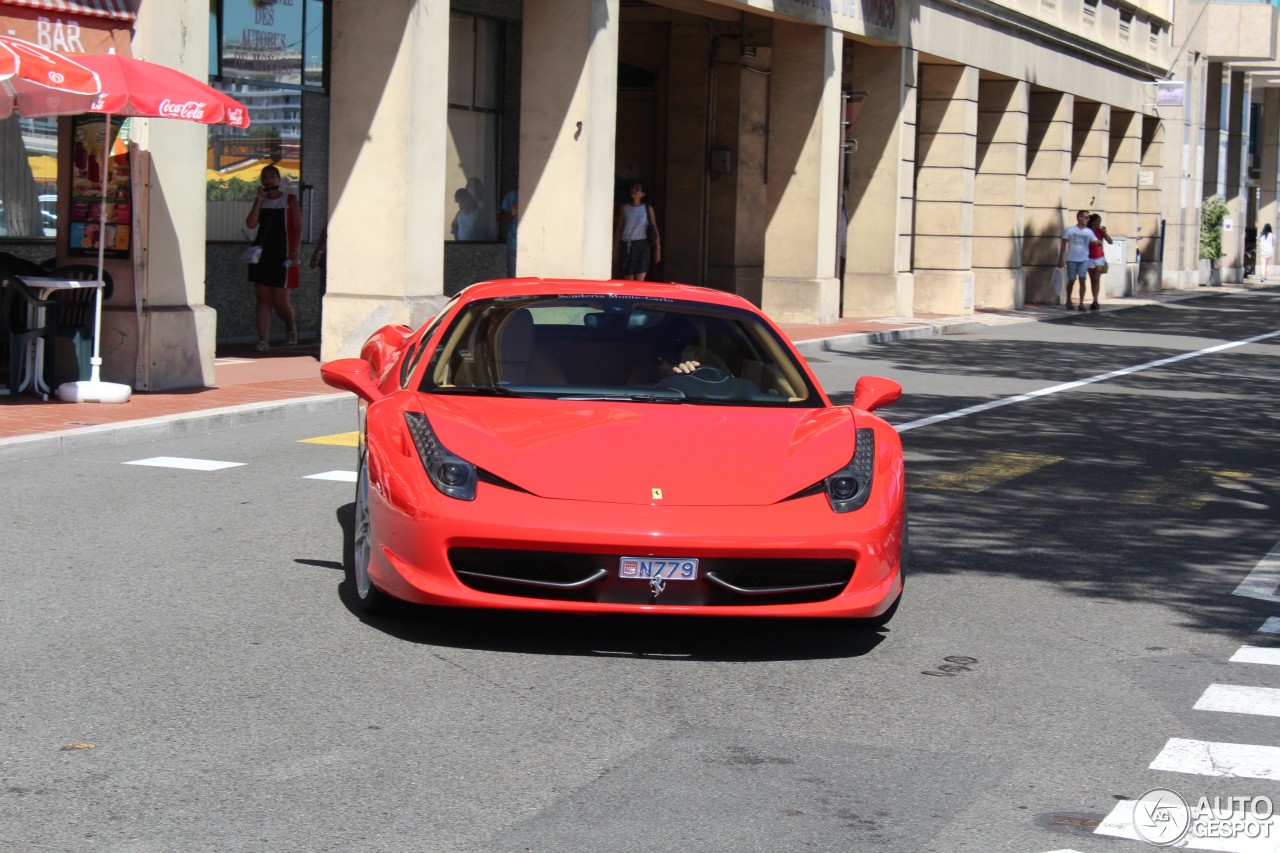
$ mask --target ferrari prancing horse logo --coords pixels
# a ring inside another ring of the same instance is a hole
[[[663,499],[663,492],[661,488],[652,488],[651,493],[652,499],[657,500]]]

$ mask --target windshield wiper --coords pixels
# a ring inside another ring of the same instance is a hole
[[[611,394],[573,394],[560,396],[556,399],[568,401],[619,401],[657,403],[677,403],[686,401],[686,394],[677,390],[665,390],[658,392],[622,392]]]

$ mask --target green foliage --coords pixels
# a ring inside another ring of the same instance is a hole
[[[253,201],[258,191],[258,183],[246,181],[236,178],[222,181],[208,180],[207,185],[207,201]]]
[[[1199,258],[1209,260],[1215,263],[1225,255],[1222,246],[1222,225],[1228,210],[1227,206],[1220,196],[1215,195],[1204,199],[1202,210],[1201,221],[1199,251]]]

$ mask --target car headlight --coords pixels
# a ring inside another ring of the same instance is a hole
[[[875,454],[874,430],[870,428],[861,428],[856,430],[856,440],[854,456],[848,465],[823,480],[825,491],[832,509],[839,513],[846,513],[860,508],[865,505],[870,496],[874,466]]]
[[[425,415],[418,413],[405,413],[408,429],[426,472],[433,485],[443,494],[457,499],[470,501],[476,499],[477,470],[475,465],[453,454],[439,442]]]

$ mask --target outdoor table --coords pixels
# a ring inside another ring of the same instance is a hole
[[[47,300],[54,291],[89,288],[101,288],[105,283],[101,280],[66,279],[26,276],[21,279],[35,291],[41,300]],[[33,392],[47,401],[52,391],[43,377],[44,361],[44,338],[36,338],[29,349],[27,358],[28,372]],[[31,311],[32,315],[29,319],[35,329],[45,322],[44,309],[35,306]],[[26,387],[28,381],[24,380],[15,392],[20,391]]]

